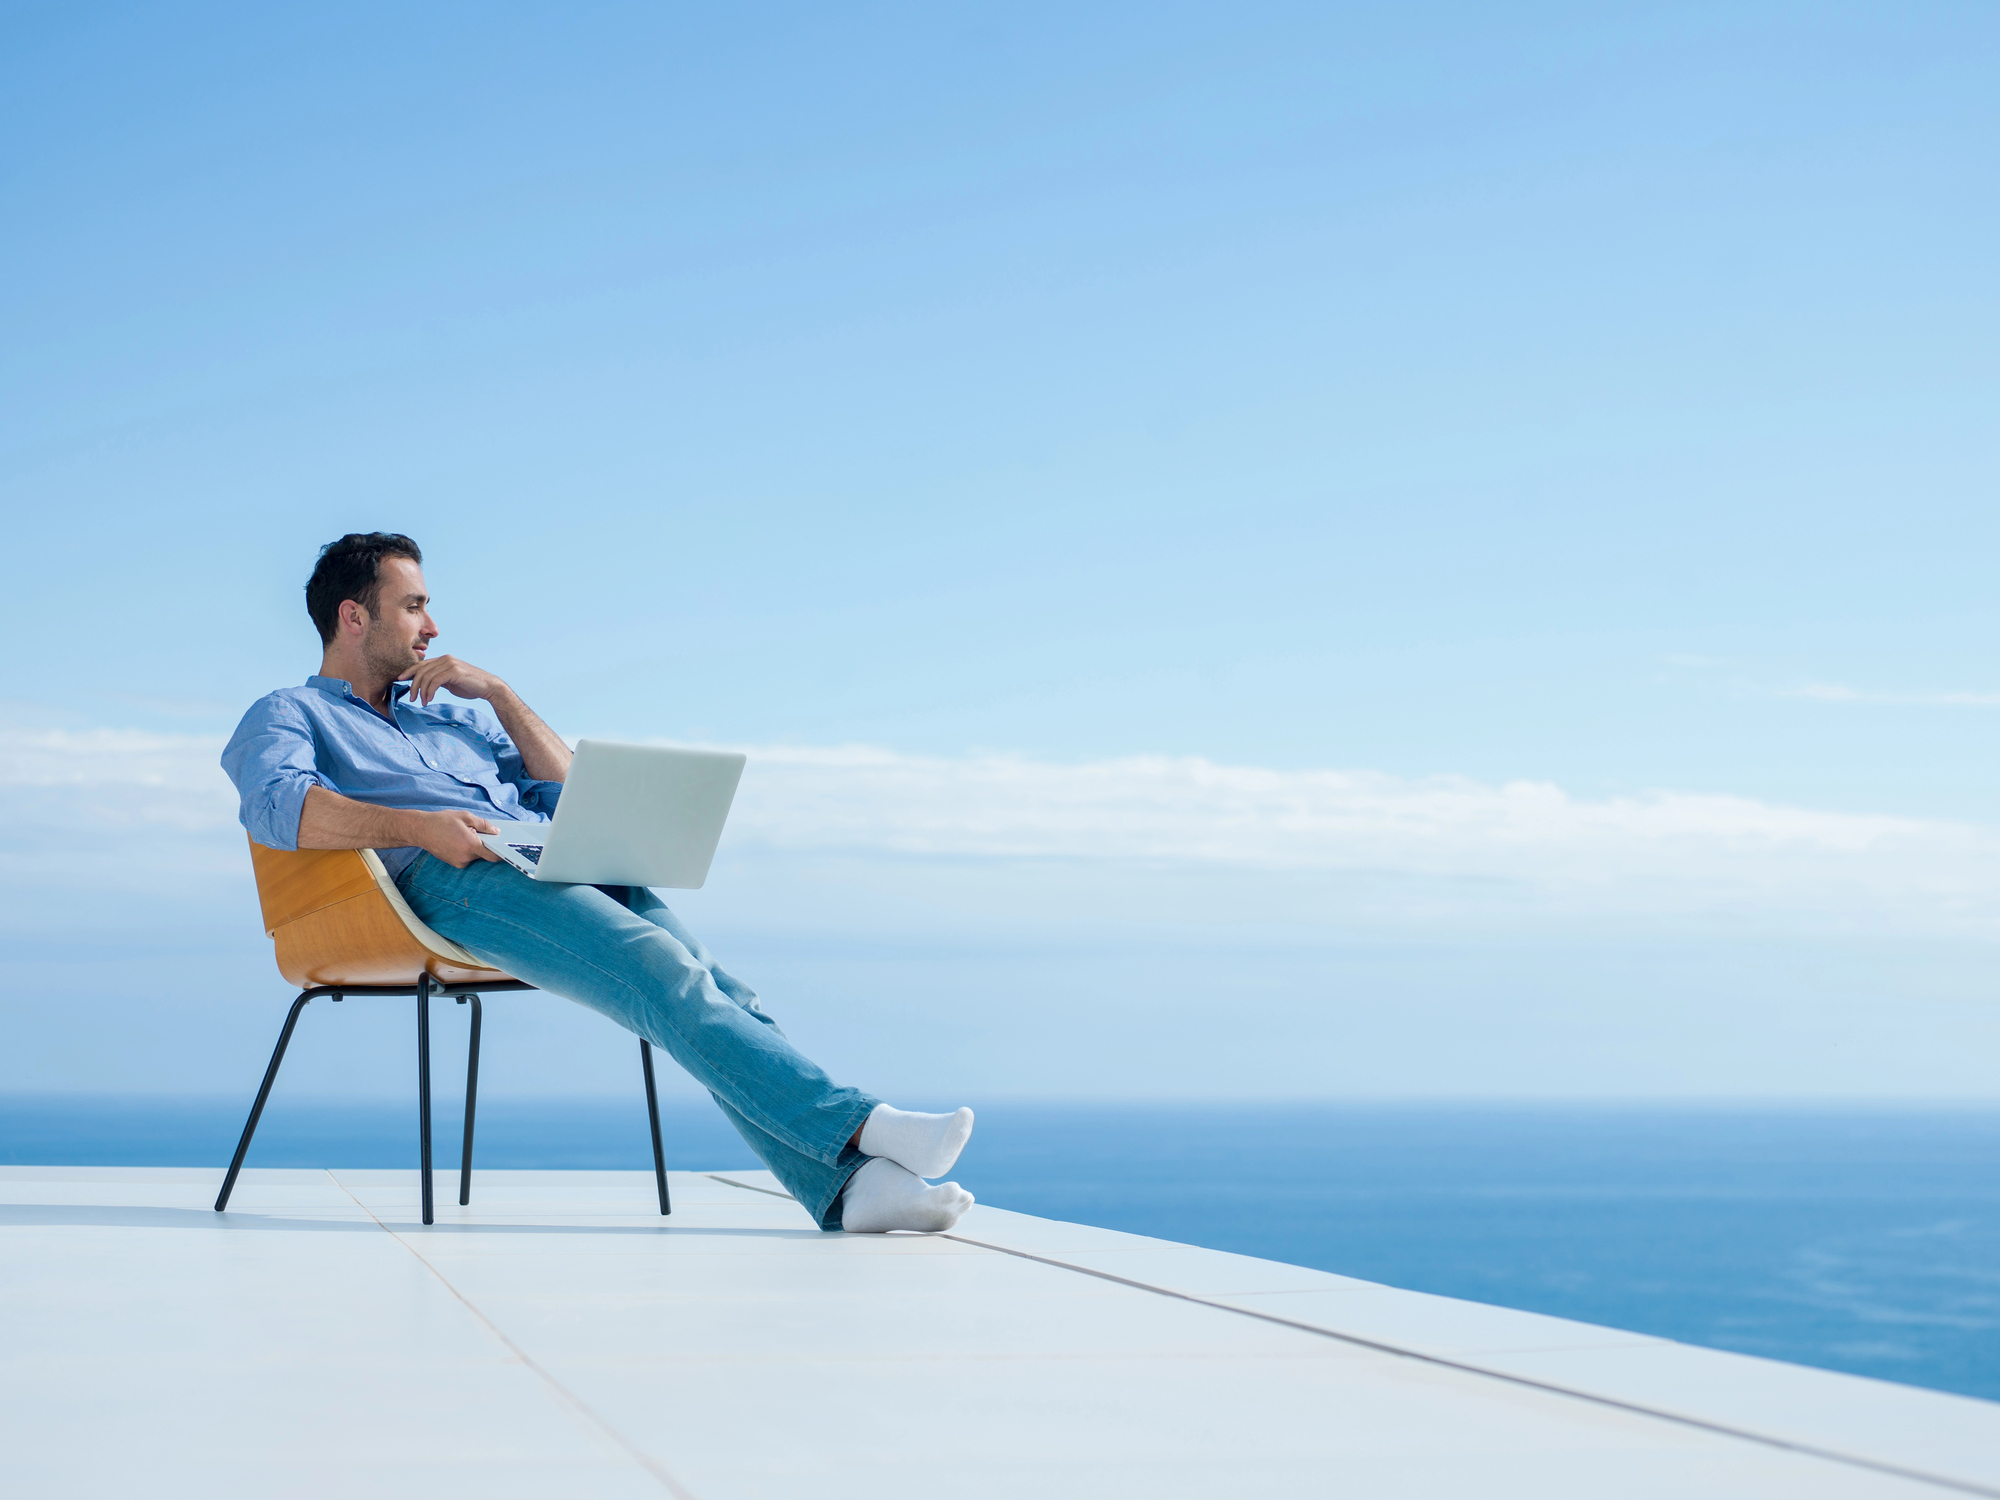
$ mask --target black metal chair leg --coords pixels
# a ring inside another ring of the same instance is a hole
[[[641,1038],[640,1044],[647,1098],[656,1181],[661,1214],[665,1216],[671,1213],[657,1100],[657,1090],[651,1048],[647,1039]]]
[[[477,1084],[482,1018],[481,998],[475,994],[461,998],[470,1001],[471,1011],[462,1156],[458,1202],[462,1206],[469,1204],[469,1187],[472,1168]]]
[[[433,1198],[429,1034],[429,1006],[432,978],[425,972],[418,977],[416,997],[418,1040],[421,1202],[423,1224],[429,1225],[434,1222]]]
[[[283,1027],[214,1207],[216,1212],[224,1211],[232,1193],[300,1014],[309,1001],[309,996],[303,993],[293,1002]],[[658,1148],[656,1127],[656,1157]]]

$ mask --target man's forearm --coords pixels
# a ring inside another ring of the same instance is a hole
[[[521,754],[523,767],[527,775],[537,780],[559,782],[565,781],[572,753],[564,742],[510,688],[493,694],[488,700],[505,730]]]
[[[458,869],[475,860],[497,860],[497,856],[483,843],[480,835],[495,832],[493,822],[464,810],[418,811],[385,808],[363,803],[315,786],[308,790],[301,812],[297,842],[300,849],[351,849],[420,848]]]
[[[301,812],[297,840],[300,849],[374,849],[419,846],[422,842],[420,821],[425,815],[404,810],[380,807],[350,799],[316,785],[308,790]]]

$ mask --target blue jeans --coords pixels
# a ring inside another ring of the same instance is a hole
[[[750,989],[723,971],[656,895],[644,888],[537,882],[501,862],[475,861],[461,871],[423,853],[398,878],[397,883],[419,920],[487,962],[528,983],[595,1009],[668,1053],[712,1096],[758,1157],[826,1230],[839,1230],[839,1194],[866,1157],[847,1143],[880,1100],[840,1086],[788,1042]]]

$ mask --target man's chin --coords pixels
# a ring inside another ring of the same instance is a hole
[[[376,671],[383,673],[392,681],[406,681],[417,667],[422,664],[424,658],[412,653],[404,653],[399,658],[371,661],[370,666]]]

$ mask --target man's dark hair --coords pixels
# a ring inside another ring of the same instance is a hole
[[[324,644],[330,644],[337,633],[339,605],[353,599],[373,616],[376,612],[379,592],[379,565],[384,556],[402,556],[421,565],[422,555],[418,545],[409,537],[395,533],[350,533],[322,548],[306,589],[307,610]]]

